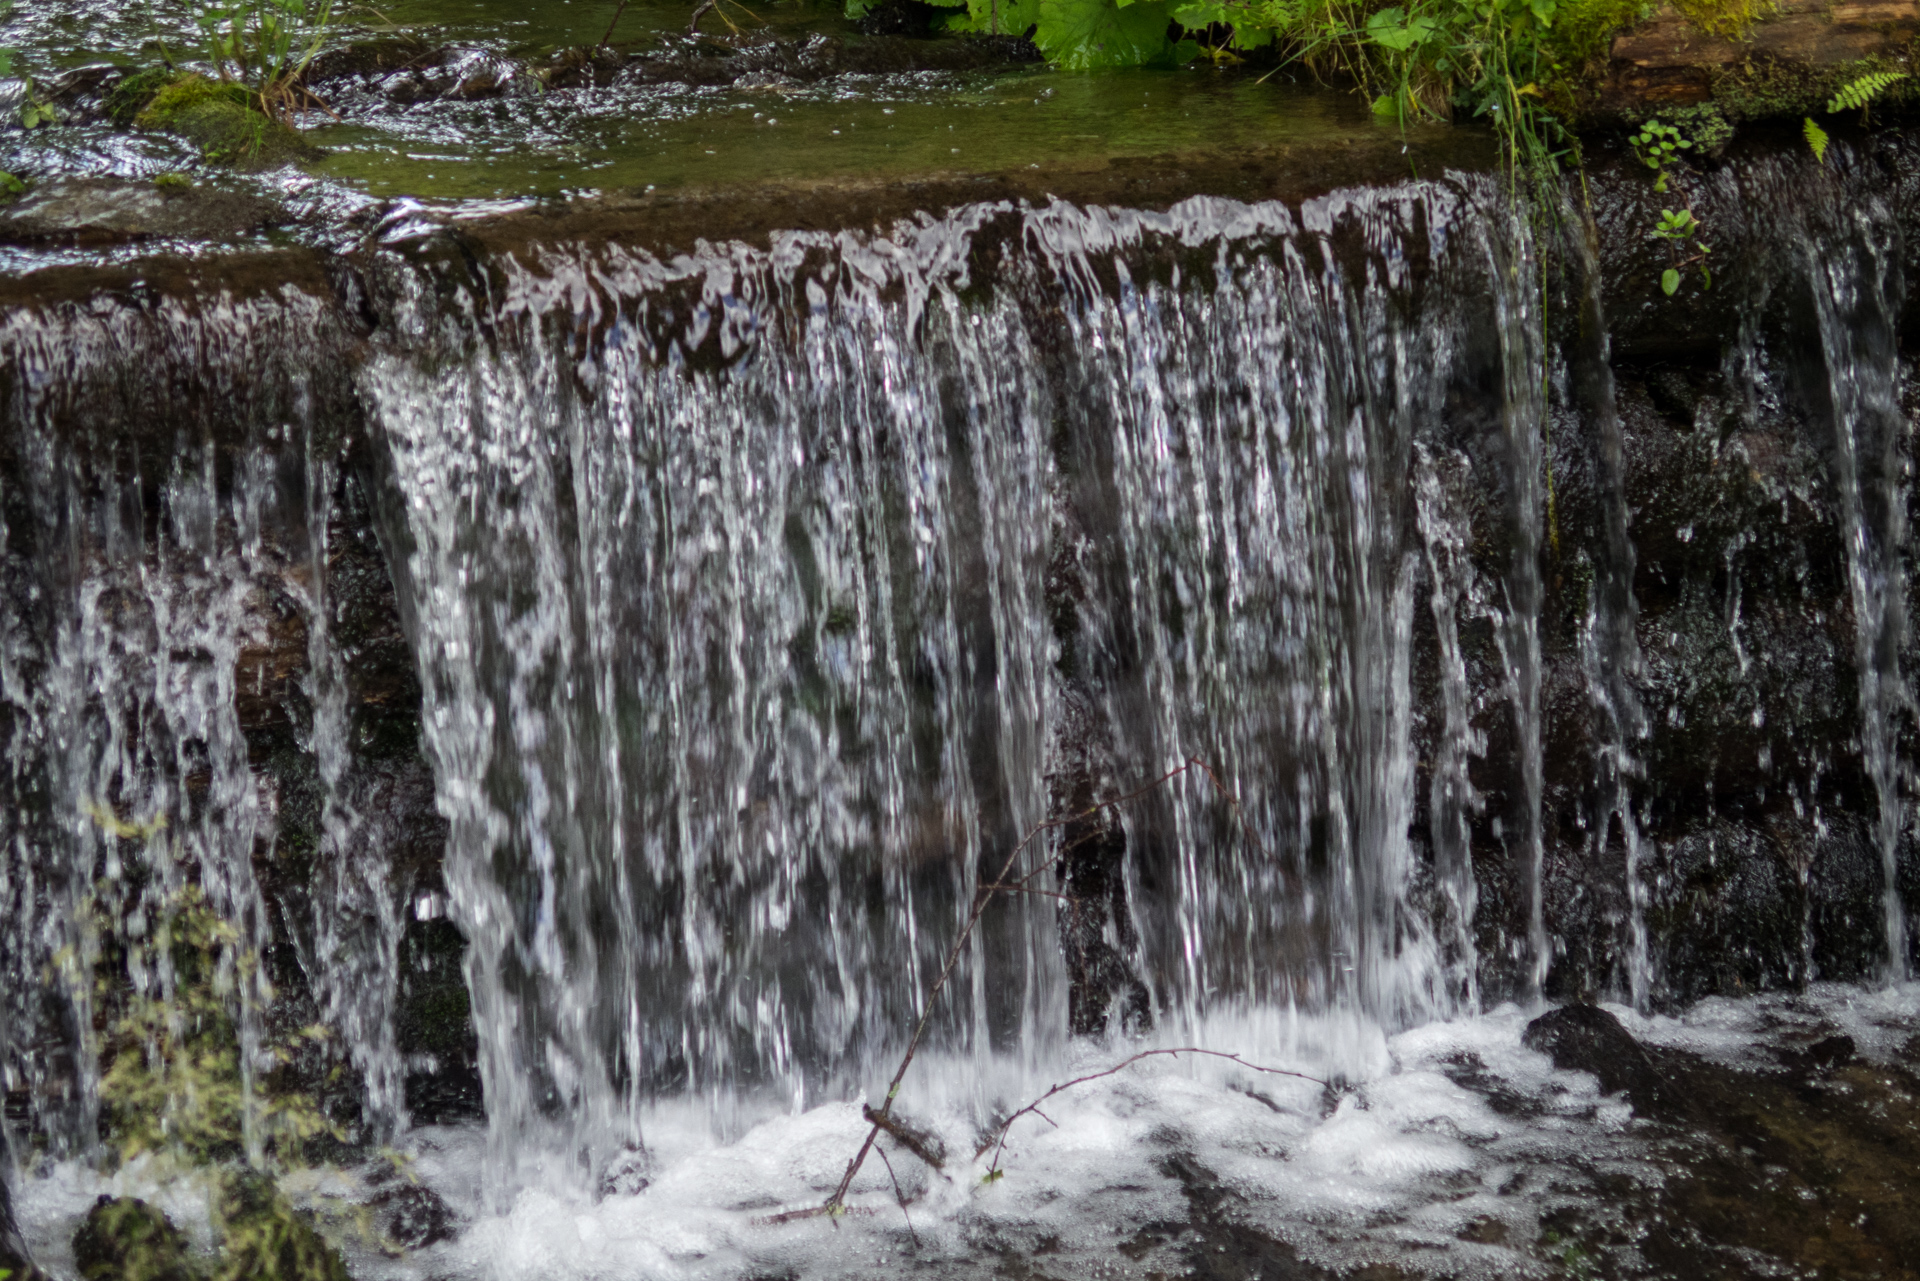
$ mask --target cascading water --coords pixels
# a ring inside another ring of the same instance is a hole
[[[1911,428],[1898,396],[1898,312],[1905,291],[1900,263],[1892,252],[1891,211],[1883,202],[1849,203],[1840,235],[1803,239],[1801,247],[1824,360],[1826,407],[1830,410],[1834,486],[1839,496],[1854,630],[1861,721],[1860,745],[1879,808],[1872,835],[1881,861],[1886,977],[1895,983],[1908,977],[1911,941],[1899,886],[1898,852],[1907,827],[1904,768],[1898,753],[1899,720],[1913,714],[1913,700],[1900,663],[1908,624],[1906,595],[1907,515],[1905,442]]]
[[[1590,244],[1590,224],[1569,238],[1579,263],[1581,340],[1572,353],[1570,400],[1576,411],[1569,421],[1593,444],[1597,485],[1603,497],[1602,541],[1593,551],[1594,564],[1580,647],[1589,700],[1596,720],[1595,811],[1586,824],[1593,854],[1603,864],[1612,852],[1614,831],[1619,830],[1626,899],[1625,991],[1635,1009],[1647,1010],[1653,977],[1649,945],[1641,831],[1635,808],[1635,787],[1644,777],[1644,767],[1636,753],[1648,730],[1636,683],[1644,676],[1635,628],[1638,612],[1633,581],[1637,558],[1629,529],[1625,458],[1597,259]]]
[[[263,1066],[260,1008],[269,995],[271,915],[287,918],[294,937],[318,940],[315,974],[338,969],[326,1010],[353,1038],[377,1115],[390,1124],[396,1073],[377,1056],[395,977],[390,955],[346,939],[340,923],[353,914],[355,872],[341,868],[346,741],[337,655],[327,640],[326,549],[334,480],[314,378],[283,364],[294,333],[331,335],[332,318],[316,297],[214,298],[188,303],[15,311],[0,336],[10,375],[5,561],[10,600],[30,607],[8,616],[0,669],[8,768],[4,794],[5,1020],[6,1088],[25,1093],[50,1151],[86,1152],[96,1143],[100,1060],[110,1016],[95,1009],[96,966],[126,940],[146,939],[192,889],[240,932],[233,997],[243,1079]],[[275,653],[286,630],[306,633],[311,723],[297,728],[320,767],[326,835],[311,857],[322,881],[295,901],[268,902],[255,867],[302,853],[273,850],[281,794],[251,758],[245,725],[285,681]],[[124,389],[154,386],[155,370],[190,387],[220,373],[199,362],[210,351],[229,377],[254,380],[238,403],[144,400]],[[167,1002],[176,982],[167,952],[126,976],[136,990]],[[388,872],[375,849],[361,854],[383,881]],[[102,420],[122,427],[119,440],[92,430]]]
[[[398,345],[366,377],[398,493],[396,525],[442,810],[452,820],[448,880],[468,959],[498,1157],[536,1150],[542,1114],[567,1117],[569,1151],[634,1142],[640,1101],[664,1088],[774,1091],[798,1105],[881,1071],[900,1044],[975,892],[1041,818],[1069,760],[1108,797],[1198,757],[1239,805],[1191,775],[1124,816],[1128,884],[1101,947],[1161,1021],[1192,1028],[1207,1010],[1280,1004],[1399,1027],[1458,1007],[1472,881],[1452,836],[1453,979],[1443,978],[1407,835],[1413,797],[1408,670],[1414,589],[1425,565],[1412,545],[1414,442],[1433,437],[1469,339],[1497,352],[1518,523],[1538,532],[1538,320],[1486,217],[1491,189],[1417,184],[1286,208],[1193,200],[1169,213],[980,209],[891,241],[805,235],[667,264],[614,250],[509,267],[487,303],[487,346],[421,316],[405,333],[453,332],[453,357],[428,361]],[[1000,906],[936,1017],[943,1045],[1045,1061],[1061,1033],[1066,989],[1051,902]],[[1520,704],[1531,709],[1537,572],[1517,549],[1505,609]],[[1062,529],[1078,537],[1073,590],[1048,581]],[[989,262],[970,243],[990,230],[1029,251]],[[1501,297],[1492,325],[1448,299]],[[1518,854],[1537,862],[1537,815]]]
[[[1247,1057],[1134,1066],[1015,1134],[1022,1174],[1096,1197],[1192,1150],[1227,1180],[1342,1179],[1355,1204],[1397,1179],[1446,1182],[1496,1144],[1486,1076],[1521,1080],[1555,1125],[1616,1106],[1568,1094],[1520,1051],[1517,1008],[1547,993],[1621,995],[1646,1014],[1668,1004],[1676,940],[1736,877],[1790,865],[1798,982],[1864,916],[1850,850],[1872,845],[1872,898],[1899,978],[1907,931],[1896,879],[1907,847],[1901,282],[1891,207],[1853,192],[1722,288],[1752,290],[1719,385],[1654,424],[1652,378],[1608,344],[1605,267],[1575,262],[1586,290],[1574,321],[1544,314],[1543,276],[1525,213],[1493,181],[1452,175],[1292,203],[1190,199],[1162,213],[1058,203],[973,205],[887,234],[779,233],[664,260],[618,241],[514,236],[400,208],[382,237],[281,292],[14,306],[0,331],[11,433],[0,478],[0,732],[6,736],[0,1050],[23,1149],[85,1155],[97,1132],[99,1055],[111,1032],[92,1000],[91,904],[132,930],[197,884],[286,982],[276,1016],[325,1022],[359,1089],[360,1138],[404,1132],[421,1078],[439,1069],[409,1004],[433,924],[435,965],[463,941],[491,1162],[475,1130],[422,1129],[406,1139],[426,1179],[471,1216],[468,1272],[540,1267],[539,1249],[485,1256],[577,1223],[732,1216],[729,1242],[791,1226],[747,1217],[819,1204],[924,1013],[933,1028],[899,1096],[959,1156],[946,1170],[868,1169],[854,1199],[924,1196],[930,1239],[975,1212],[958,1172],[982,1132],[1065,1074],[1141,1046],[1201,1045]],[[1671,738],[1721,674],[1680,649],[1689,591],[1712,598],[1699,652],[1755,687],[1737,719],[1820,723],[1823,691],[1847,689],[1840,727],[1774,780],[1784,738],[1679,771]],[[1697,588],[1677,548],[1694,537],[1649,475],[1650,442],[1706,462],[1725,578]],[[1857,678],[1760,696],[1782,617]],[[239,1010],[248,1061],[261,1067],[263,988]],[[406,679],[367,686],[367,646],[389,644]],[[1745,168],[1762,182],[1828,182],[1804,161]],[[370,641],[352,577],[372,580],[387,631]],[[1831,449],[1794,474],[1778,462],[1830,427]],[[560,1272],[604,1261],[583,1225]],[[937,993],[973,904],[997,895]],[[1710,876],[1682,866],[1705,830]]]

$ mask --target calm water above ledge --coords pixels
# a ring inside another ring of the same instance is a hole
[[[513,71],[504,93],[398,102],[372,74],[326,88],[331,113],[309,113],[309,138],[327,153],[307,170],[344,194],[457,201],[721,187],[784,181],[885,180],[923,174],[1096,168],[1109,159],[1175,154],[1227,165],[1255,148],[1355,142],[1379,149],[1400,132],[1347,92],[1208,66],[1089,74],[1010,64],[992,71],[833,75],[808,81],[775,73],[743,75],[727,86],[693,87],[623,75],[605,87],[543,90],[523,71],[563,49],[594,45],[607,33],[618,5],[580,1],[535,5],[492,0],[399,0],[341,22],[330,43],[409,39]],[[73,67],[110,61],[133,65],[196,48],[192,33],[117,6],[76,2],[19,10],[4,25],[4,37],[43,80]],[[167,136],[115,134],[99,126],[65,125],[11,136],[0,165],[39,178],[64,173],[146,176],[176,170],[213,172],[185,142]],[[729,8],[746,40],[863,42],[833,7],[789,3],[753,6],[761,25]],[[630,5],[614,28],[616,43],[631,53],[690,43],[683,38],[690,4]],[[1443,125],[1410,132],[1414,144],[1448,132]],[[698,52],[724,58],[725,45],[712,39]],[[708,16],[703,31],[727,37],[726,26]]]

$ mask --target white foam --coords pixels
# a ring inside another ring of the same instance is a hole
[[[1201,1044],[1264,1066],[1341,1081],[1336,1089],[1214,1057],[1155,1056],[1064,1090],[1012,1125],[1002,1151],[976,1151],[1004,1117],[1057,1083],[1102,1072],[1146,1046],[1076,1047],[1051,1077],[1012,1064],[925,1060],[909,1075],[898,1109],[946,1147],[946,1169],[933,1171],[889,1137],[851,1185],[846,1216],[773,1221],[777,1214],[822,1204],[867,1133],[856,1102],[832,1102],[791,1114],[767,1111],[730,1142],[715,1141],[709,1105],[694,1099],[662,1102],[647,1116],[649,1186],[597,1202],[569,1162],[531,1170],[531,1184],[491,1209],[479,1180],[485,1136],[478,1128],[425,1128],[408,1135],[409,1173],[440,1193],[470,1224],[458,1240],[393,1261],[350,1243],[356,1275],[386,1280],[715,1281],[769,1273],[813,1277],[883,1274],[908,1266],[957,1269],[998,1249],[1047,1250],[1050,1275],[1092,1274],[1147,1225],[1188,1223],[1194,1212],[1173,1162],[1231,1192],[1233,1213],[1331,1267],[1378,1259],[1465,1276],[1531,1275],[1542,1199],[1565,1194],[1572,1167],[1658,1181],[1628,1106],[1585,1074],[1562,1072],[1520,1042],[1530,1012],[1509,1005],[1476,1018],[1427,1025],[1389,1037],[1353,1024],[1261,1013],[1214,1020],[1196,1034]],[[1614,1012],[1642,1039],[1733,1063],[1771,1063],[1774,1048],[1843,1030],[1869,1055],[1892,1051],[1920,1024],[1920,983],[1882,990],[1824,985],[1804,994],[1706,1001],[1675,1017]],[[24,1180],[19,1204],[30,1242],[58,1277],[71,1276],[66,1237],[100,1192],[157,1195],[136,1169],[105,1180],[69,1163]],[[204,1201],[175,1192],[162,1203],[204,1245],[208,1237]],[[1459,1239],[1464,1226],[1485,1219],[1503,1225],[1504,1245]],[[983,1075],[996,1105],[981,1108]]]

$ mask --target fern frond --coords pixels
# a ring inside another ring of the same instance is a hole
[[[1828,134],[1809,117],[1804,119],[1803,134],[1817,161],[1824,163],[1824,155],[1829,142]]]
[[[1908,73],[1881,71],[1860,76],[1842,87],[1827,103],[1827,112],[1833,113],[1864,108],[1894,83],[1908,78]]]

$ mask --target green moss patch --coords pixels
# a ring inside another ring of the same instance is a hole
[[[1712,86],[1713,101],[1731,121],[1745,121],[1779,117],[1824,116],[1830,98],[1843,87],[1872,72],[1913,72],[1920,69],[1920,50],[1911,45],[1896,55],[1886,55],[1823,67],[1756,58],[1734,65],[1715,77]],[[1920,81],[1909,79],[1894,83],[1875,99],[1874,108],[1908,106],[1920,97]]]
[[[139,128],[174,133],[195,145],[206,159],[246,168],[266,168],[309,157],[313,152],[296,131],[261,112],[252,94],[239,85],[189,73],[175,77],[151,94],[132,122]]]
[[[176,79],[180,73],[169,67],[155,67],[128,74],[115,85],[107,97],[106,111],[110,119],[122,127],[131,126],[156,95]]]

